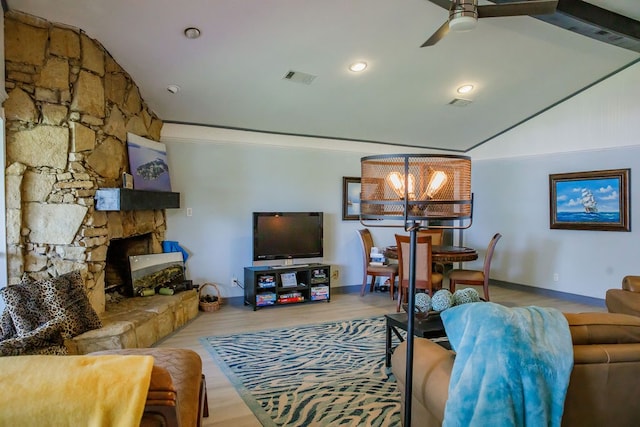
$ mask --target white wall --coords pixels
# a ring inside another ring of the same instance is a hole
[[[498,244],[492,268],[492,277],[501,280],[603,299],[606,289],[620,286],[621,279],[627,274],[640,274],[638,244],[640,179],[640,138],[637,125],[640,115],[639,91],[640,83],[640,63],[628,69],[546,112],[488,143],[470,152],[473,162],[472,184],[475,197],[474,224],[465,234],[466,245],[485,248],[492,234],[500,231],[504,237]],[[631,218],[632,232],[614,232],[567,230],[550,230],[549,225],[549,174],[582,171],[614,169],[631,167]],[[553,281],[553,273],[559,274],[559,281]]]
[[[480,249],[480,259],[466,267],[480,267],[485,248],[493,234],[498,231],[504,236],[497,246],[491,276],[500,280],[603,299],[606,289],[618,286],[625,274],[640,274],[637,268],[637,233],[560,230],[549,230],[549,174],[578,171],[631,168],[631,224],[639,224],[634,208],[638,188],[635,170],[640,158],[640,143],[635,124],[640,116],[640,106],[637,96],[640,85],[640,65],[636,64],[469,153],[473,158],[474,225],[464,232],[465,244]],[[229,286],[232,275],[243,279],[243,267],[251,265],[251,212],[271,210],[320,210],[325,212],[325,261],[340,270],[340,277],[333,286],[355,285],[361,282],[361,255],[355,230],[362,226],[357,222],[341,220],[342,177],[360,175],[360,157],[371,154],[404,152],[402,148],[369,144],[168,124],[163,127],[163,141],[167,143],[173,188],[181,193],[182,210],[167,210],[168,226],[167,239],[179,241],[192,255],[187,264],[189,277],[197,282],[212,281],[219,283],[225,296],[240,296],[242,290]],[[379,246],[393,244],[394,229],[372,229]],[[193,217],[186,217],[185,207],[193,208]],[[559,281],[553,282],[553,273],[558,273]]]
[[[241,296],[243,291],[230,285],[233,275],[243,281],[244,267],[252,265],[252,211],[324,211],[324,261],[339,270],[339,279],[332,281],[332,287],[361,284],[362,272],[361,250],[356,230],[363,227],[358,221],[342,221],[342,176],[360,176],[360,157],[367,155],[399,151],[396,147],[309,138],[304,138],[192,126],[165,124],[161,141],[166,142],[173,190],[181,193],[181,209],[167,211],[167,240],[177,240],[191,255],[187,262],[187,274],[196,284],[207,281],[221,284],[223,296]],[[393,234],[399,229],[371,228],[376,244],[382,246],[394,244]],[[186,217],[186,208],[192,208],[192,217]],[[299,264],[315,260],[298,260]]]

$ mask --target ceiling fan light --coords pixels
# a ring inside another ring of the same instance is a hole
[[[457,16],[459,17],[454,17],[450,19],[449,24],[449,29],[452,31],[461,32],[465,31],[469,31],[475,28],[477,24],[477,18],[470,16]]]

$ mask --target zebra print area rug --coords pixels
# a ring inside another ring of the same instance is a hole
[[[384,365],[385,345],[385,321],[381,318],[353,320],[269,330],[244,334],[201,338],[201,342],[208,350],[259,420],[265,426],[400,426],[400,393],[396,385],[395,379]]]

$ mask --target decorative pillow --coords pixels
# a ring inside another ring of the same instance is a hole
[[[11,338],[16,334],[15,328],[13,324],[11,314],[8,309],[5,308],[0,319],[0,340],[3,340]]]
[[[0,294],[4,299],[6,306],[6,310],[10,315],[16,335],[24,335],[36,329],[41,325],[52,319],[43,303],[43,298],[38,289],[29,284],[22,284],[10,285],[0,290]]]
[[[91,305],[85,292],[82,278],[79,271],[74,271],[54,278],[46,279],[35,282],[31,285],[41,288],[44,304],[47,308],[50,317],[62,320],[62,334],[64,338],[71,338],[87,331],[100,328],[102,324],[97,314]]]
[[[45,323],[35,330],[19,337],[15,337],[0,341],[0,356],[32,355],[37,354],[64,355],[68,353],[63,343],[63,339],[60,333],[62,322],[58,319],[54,319]]]
[[[80,272],[75,271],[57,277],[35,281],[26,278],[23,283],[6,287],[0,290],[0,295],[4,298],[16,335],[21,336],[35,330],[42,325],[55,319],[59,319],[62,323],[61,330],[63,338],[71,338],[90,330],[100,328],[102,324],[96,312],[91,306],[85,291]],[[4,335],[5,322],[3,318],[2,326]]]

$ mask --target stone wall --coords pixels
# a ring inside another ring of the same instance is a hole
[[[6,172],[7,246],[9,284],[18,283],[24,274],[36,279],[59,275],[74,270],[82,270],[91,303],[100,314],[105,310],[104,275],[106,255],[110,239],[152,233],[153,252],[160,252],[165,230],[164,210],[125,212],[102,212],[94,210],[94,196],[97,188],[120,187],[122,173],[129,170],[126,143],[127,132],[159,141],[162,122],[145,104],[136,85],[99,42],[88,37],[83,31],[10,10],[5,15],[5,58],[7,99],[4,104],[6,116]]]

